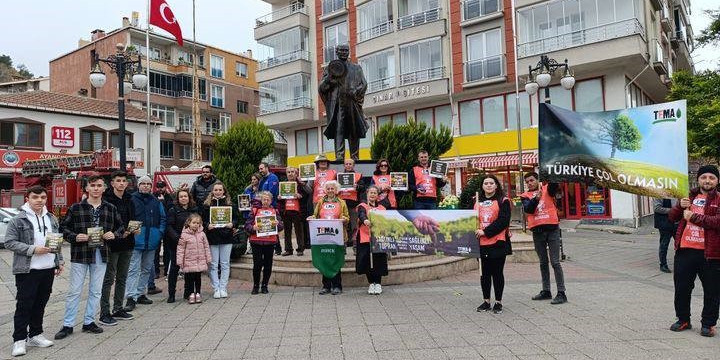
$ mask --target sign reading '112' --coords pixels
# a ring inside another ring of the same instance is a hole
[[[51,128],[51,142],[52,146],[57,147],[74,147],[74,129],[70,127],[60,127],[56,126]]]

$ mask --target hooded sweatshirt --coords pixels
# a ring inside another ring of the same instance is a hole
[[[39,216],[31,209],[28,203],[21,206],[21,210],[25,211],[33,227],[34,243],[35,246],[45,246],[45,235],[50,232],[52,232],[51,225],[51,220],[49,216],[46,207],[43,207],[41,215]],[[46,254],[33,254],[31,258],[30,269],[40,270],[47,269],[55,268],[55,258],[56,254],[52,253]]]

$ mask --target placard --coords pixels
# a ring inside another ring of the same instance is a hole
[[[432,160],[431,162],[430,169],[430,176],[432,177],[439,178],[443,178],[447,175],[448,167],[448,163],[446,162],[436,160]]]
[[[408,172],[390,172],[391,184],[391,190],[408,191]]]
[[[256,232],[257,236],[262,237],[276,235],[278,235],[277,224],[277,219],[275,215],[268,215],[264,216],[255,216],[255,223],[258,228]]]
[[[93,247],[97,247],[101,245],[102,245],[102,241],[103,229],[102,227],[89,227],[91,228],[87,228],[88,242],[88,246]]]
[[[143,222],[141,221],[134,220],[130,220],[127,227],[127,231],[131,233],[133,233],[140,229],[142,226]]]
[[[339,190],[353,189],[355,186],[355,173],[338,173],[336,179],[337,177],[337,181],[339,184]]]
[[[248,194],[241,194],[239,195],[238,196],[238,207],[239,211],[250,211],[251,209],[251,202],[250,195]]]
[[[227,225],[232,223],[232,206],[210,206],[209,223],[217,227],[223,227]]]
[[[314,180],[316,176],[316,167],[314,163],[311,163],[307,164],[300,164],[299,167],[299,175],[301,180],[305,181]]]
[[[63,235],[62,233],[48,233],[47,232],[46,237],[45,247],[49,248],[51,253],[59,253],[61,249],[61,246],[64,240]]]
[[[293,181],[283,181],[279,183],[279,199],[295,199],[297,192],[297,182]]]

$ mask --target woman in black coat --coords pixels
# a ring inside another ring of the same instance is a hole
[[[198,210],[190,194],[189,190],[185,189],[180,189],[176,195],[177,203],[169,209],[167,216],[166,237],[168,250],[170,257],[170,266],[168,276],[168,297],[167,302],[171,303],[175,302],[175,296],[177,280],[179,272],[179,268],[176,262],[176,257],[177,247],[181,233],[187,218],[194,213],[198,214]],[[188,300],[190,293],[184,293],[183,298]]]

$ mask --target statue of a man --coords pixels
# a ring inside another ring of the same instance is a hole
[[[324,134],[327,139],[334,139],[336,160],[344,161],[345,155],[345,139],[348,140],[351,159],[359,160],[359,147],[360,139],[365,137],[368,126],[365,121],[362,106],[367,86],[361,66],[348,61],[349,51],[348,45],[338,45],[336,49],[337,60],[331,61],[324,70],[322,79],[319,85],[319,95],[325,106],[327,117],[327,126]]]

